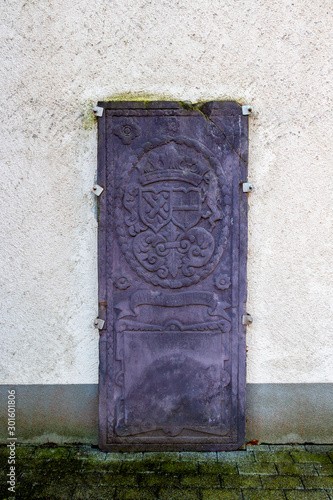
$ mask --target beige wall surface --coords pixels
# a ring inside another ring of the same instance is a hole
[[[249,179],[256,187],[249,199],[248,309],[255,321],[248,329],[248,383],[292,383],[333,382],[332,302],[332,275],[333,271],[332,228],[333,191],[332,186],[332,0],[184,0],[180,1],[150,0],[3,0],[0,13],[1,135],[0,264],[1,300],[0,329],[2,350],[0,384],[90,384],[98,381],[98,332],[92,324],[97,312],[97,238],[96,201],[91,193],[96,171],[96,121],[90,110],[98,100],[162,99],[199,101],[222,99],[252,105],[254,110],[250,125]]]

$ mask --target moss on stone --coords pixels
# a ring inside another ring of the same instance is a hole
[[[54,461],[68,458],[71,451],[67,448],[55,446],[56,447],[46,447],[40,446],[42,447],[36,447],[34,454],[34,457],[36,460],[41,459],[54,460]],[[21,449],[19,453],[24,454],[23,456],[28,456],[28,450]]]
[[[158,472],[160,469],[160,462],[158,461],[150,460],[142,461],[133,461],[123,462],[122,465],[121,469],[121,473],[132,474],[133,474],[145,471],[153,471]]]
[[[85,101],[82,105],[82,110],[81,117],[84,130],[88,131],[94,129],[97,125],[97,118],[94,114],[92,110],[96,103],[91,100],[87,100],[89,101]]]
[[[181,482],[182,486],[190,487],[207,488],[220,488],[220,480],[219,475],[215,474],[207,474],[205,475],[186,475],[181,478]]]
[[[156,496],[154,492],[149,489],[135,488],[118,489],[120,488],[117,489],[117,500],[147,500],[156,499]],[[111,498],[109,497],[104,497],[107,498]]]
[[[147,104],[152,101],[178,101],[170,95],[163,94],[159,94],[140,92],[124,92],[122,93],[115,93],[104,97],[98,100],[105,102],[114,101],[141,101]]]
[[[239,490],[230,490],[232,489],[224,490],[214,490],[210,489],[208,490],[204,490],[202,493],[202,499],[205,500],[241,500],[243,499],[242,492]],[[256,500],[258,500],[259,497],[257,495]],[[258,493],[257,491],[256,489],[256,493]],[[260,495],[260,499],[262,498]]]
[[[236,474],[238,473],[237,469],[236,464],[230,463],[208,463],[200,462],[199,467],[201,468],[199,469],[201,474]]]
[[[287,463],[281,462],[283,463],[278,463],[276,464],[278,469],[279,474],[290,476],[293,475],[302,475],[306,476],[311,475],[309,476],[317,475],[317,472],[313,464],[309,463]]]
[[[324,453],[312,453],[304,451],[292,451],[291,454],[292,457],[295,462],[305,463],[306,462],[320,463],[324,464],[325,463],[330,464],[331,462],[329,456]]]
[[[200,498],[199,494],[199,490],[195,489],[195,490],[190,489],[186,490],[182,489],[182,490],[172,487],[164,487],[166,488],[161,488],[158,494],[158,496],[159,500],[197,500]]]
[[[183,473],[187,474],[192,473],[194,474],[198,472],[198,463],[196,462],[165,462],[161,464],[161,472],[167,473],[178,474],[183,474]]]

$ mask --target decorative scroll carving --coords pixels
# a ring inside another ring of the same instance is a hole
[[[181,307],[194,305],[199,306],[199,305],[207,307],[207,314],[211,317],[223,317],[230,321],[230,316],[226,313],[226,309],[230,308],[230,304],[225,302],[220,302],[214,293],[207,291],[194,291],[171,293],[156,292],[148,290],[139,290],[132,294],[130,299],[117,304],[117,308],[120,312],[118,319],[119,319],[129,316],[136,316],[138,306],[143,305],[161,306],[168,308]]]

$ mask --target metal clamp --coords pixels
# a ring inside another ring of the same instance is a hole
[[[96,318],[94,321],[94,326],[98,328],[100,330],[102,330],[104,327],[105,321],[99,318]]]
[[[253,191],[254,189],[254,187],[252,183],[242,183],[242,189],[244,193],[248,193]]]
[[[245,115],[249,115],[251,114],[253,109],[251,105],[243,105],[242,108],[242,114]]]
[[[100,196],[104,190],[104,188],[97,184],[95,184],[92,189],[92,191],[96,196]]]
[[[242,315],[242,324],[247,326],[252,324],[253,323],[253,319],[251,315],[249,314],[245,314],[247,315]]]
[[[93,114],[98,117],[102,117],[103,116],[104,108],[102,107],[96,106],[92,108]]]

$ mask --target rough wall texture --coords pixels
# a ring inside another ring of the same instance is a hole
[[[331,165],[332,91],[331,0],[217,1],[111,0],[4,0],[1,9],[1,161],[2,167],[1,226],[1,334],[6,348],[1,357],[1,383],[33,384],[96,384],[98,373],[98,334],[92,326],[97,310],[96,205],[91,191],[96,169],[96,123],[89,110],[98,100],[148,98],[196,101],[226,99],[252,105],[255,110],[250,122],[250,152],[249,175],[257,190],[251,195],[249,220],[248,309],[253,315],[254,323],[248,330],[248,381],[254,383],[286,383],[333,382],[332,356],[333,345],[329,338],[332,321],[332,231],[330,214],[332,209]]]

